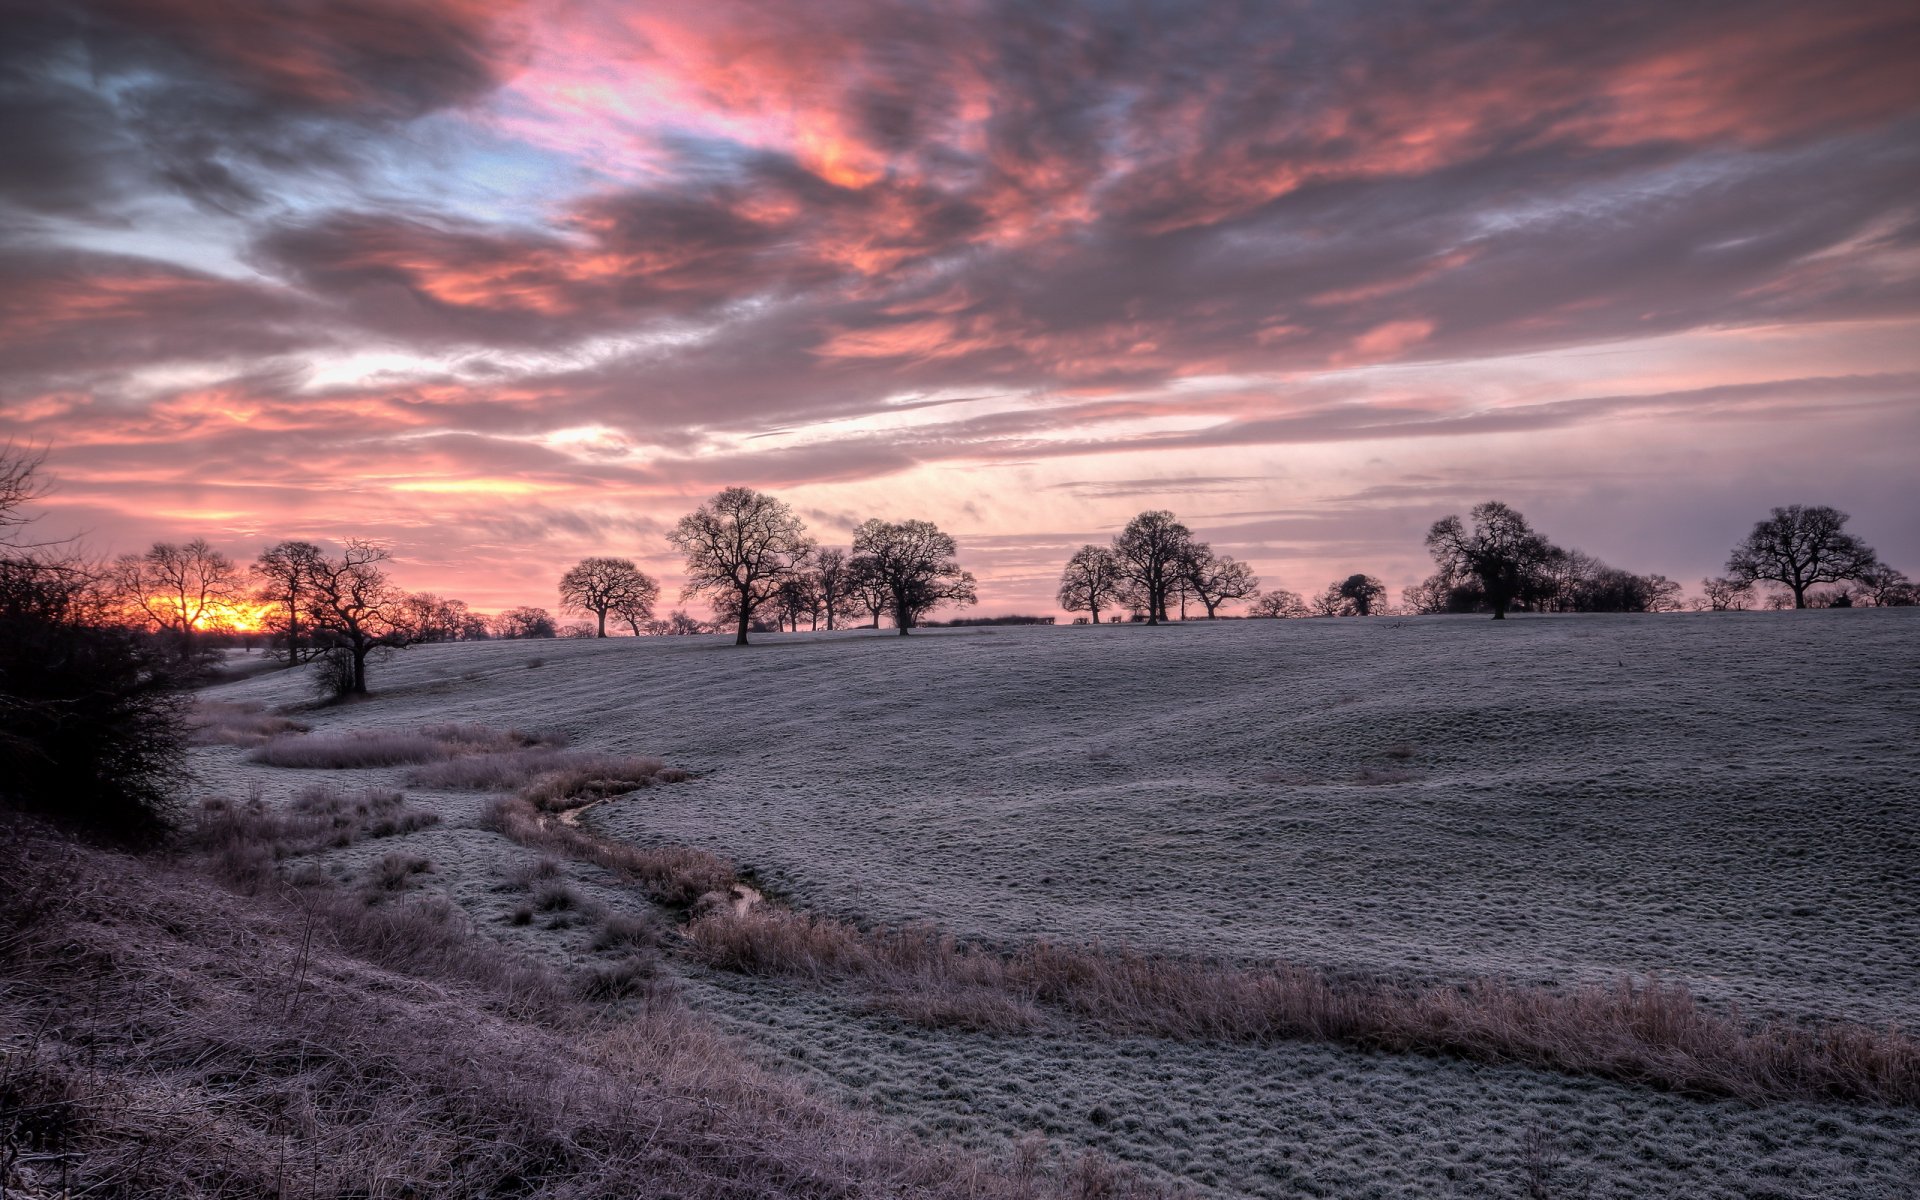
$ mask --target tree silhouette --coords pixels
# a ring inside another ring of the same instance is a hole
[[[1069,612],[1089,612],[1092,624],[1099,624],[1101,610],[1118,605],[1121,580],[1118,563],[1111,549],[1087,543],[1072,555],[1063,570],[1057,597],[1060,607]]]
[[[1276,588],[1257,595],[1249,609],[1249,615],[1258,618],[1301,618],[1309,615],[1309,609],[1299,594],[1283,589]]]
[[[1193,543],[1181,564],[1181,575],[1205,608],[1209,620],[1216,619],[1218,608],[1224,603],[1253,596],[1258,592],[1259,580],[1249,565],[1226,555],[1216,554],[1206,543]]]
[[[318,643],[326,650],[331,670],[323,677],[336,695],[367,693],[367,660],[372,653],[410,645],[412,635],[406,624],[405,595],[388,578],[380,565],[391,558],[386,548],[367,541],[349,538],[339,555],[318,554],[307,567],[308,619]]]
[[[1147,624],[1154,625],[1167,618],[1167,600],[1192,543],[1191,531],[1166,510],[1151,510],[1137,515],[1114,540],[1113,549],[1122,580],[1131,586],[1147,615]]]
[[[505,610],[494,617],[491,623],[492,637],[505,640],[550,639],[558,636],[559,629],[552,615],[544,608],[532,606],[521,606]]]
[[[974,577],[958,565],[955,539],[923,519],[892,522],[870,519],[856,530],[853,545],[853,559],[862,563],[862,572],[884,584],[899,633],[904,637],[926,613],[943,604],[967,605],[977,601]]]
[[[1746,539],[1732,550],[1727,566],[1729,578],[1748,585],[1760,581],[1780,582],[1791,591],[1795,609],[1807,608],[1807,590],[1817,584],[1857,580],[1881,567],[1876,553],[1861,540],[1843,530],[1850,516],[1829,506],[1790,506],[1773,508],[1770,517],[1756,523]]]
[[[178,634],[183,656],[191,654],[195,632],[204,628],[215,628],[227,622],[233,605],[243,598],[242,575],[237,564],[200,537],[185,543],[155,543],[143,554],[125,554],[115,561],[113,571],[116,593],[132,613],[136,612],[160,628]]]
[[[276,608],[280,612],[278,633],[285,638],[289,668],[302,660],[301,623],[307,583],[312,567],[321,554],[320,547],[308,541],[290,540],[272,545],[258,556],[250,571],[257,584],[257,599]]]
[[[800,520],[783,501],[748,488],[729,487],[681,520],[667,538],[686,558],[687,579],[682,598],[703,595],[726,601],[736,624],[736,645],[748,645],[748,631],[755,611],[773,597],[781,582],[802,568],[815,547]]]
[[[856,602],[857,581],[846,549],[828,548],[817,551],[814,556],[812,574],[818,589],[821,608],[829,631],[835,630],[837,617],[850,611]]]
[[[1472,509],[1473,528],[1469,531],[1457,515],[1438,520],[1427,534],[1426,545],[1445,574],[1456,579],[1463,575],[1477,578],[1493,611],[1494,619],[1504,619],[1509,607],[1556,552],[1545,538],[1532,530],[1520,513],[1499,501],[1488,501]]]
[[[1353,614],[1364,617],[1372,615],[1381,605],[1387,595],[1387,588],[1379,579],[1365,574],[1354,574],[1334,585],[1334,589]]]
[[[639,624],[651,617],[653,603],[658,597],[659,585],[628,559],[612,557],[588,557],[569,569],[560,580],[559,591],[564,611],[593,615],[597,620],[596,637],[605,638],[608,615],[612,614],[626,620],[637,631]]]

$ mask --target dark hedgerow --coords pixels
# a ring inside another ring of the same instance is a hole
[[[91,580],[78,564],[22,556],[0,559],[0,796],[15,806],[49,816],[97,835],[124,842],[152,841],[172,827],[188,732],[179,664],[142,633],[89,622]]]

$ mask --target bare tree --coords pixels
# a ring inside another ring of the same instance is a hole
[[[857,556],[849,557],[848,564],[854,598],[870,615],[870,628],[880,629],[880,617],[890,606],[891,594],[886,580],[874,570],[875,563]]]
[[[818,586],[820,602],[828,631],[835,630],[838,615],[851,612],[856,601],[857,583],[847,550],[838,548],[821,549],[814,555],[812,573]]]
[[[1113,549],[1122,579],[1133,585],[1144,608],[1149,626],[1167,619],[1167,602],[1192,541],[1191,531],[1166,510],[1151,510],[1137,515],[1114,540]]]
[[[903,636],[927,613],[944,604],[968,605],[977,602],[974,577],[958,565],[956,541],[932,523],[918,519],[892,523],[870,518],[855,531],[853,557],[864,562],[864,570],[885,583],[898,632]]]
[[[391,582],[380,565],[390,560],[390,553],[379,544],[350,538],[339,555],[319,554],[307,569],[307,617],[318,641],[326,648],[332,668],[326,680],[336,695],[367,693],[367,659],[376,651],[400,648],[411,643],[411,633],[407,626],[403,592]]]
[[[1093,625],[1099,623],[1102,609],[1115,607],[1119,604],[1120,572],[1118,563],[1111,548],[1088,544],[1083,546],[1071,556],[1062,572],[1057,599],[1063,610],[1070,612],[1088,612]]]
[[[1521,513],[1498,501],[1488,501],[1472,509],[1473,528],[1470,532],[1456,515],[1437,521],[1427,534],[1426,545],[1448,578],[1476,577],[1493,609],[1493,619],[1504,619],[1510,605],[1555,554],[1555,548],[1528,525]]]
[[[465,601],[441,597],[431,593],[417,593],[404,596],[400,603],[400,624],[405,626],[409,643],[437,643],[473,639],[476,630],[485,638],[485,620],[472,613]]]
[[[1249,610],[1249,615],[1258,618],[1301,618],[1309,615],[1308,606],[1297,593],[1276,588],[1257,595]]]
[[[799,519],[785,503],[752,489],[731,486],[682,519],[667,538],[686,557],[687,579],[682,598],[697,595],[731,598],[736,624],[736,645],[747,645],[749,626],[755,610],[771,598],[782,581],[803,567],[815,547]]]
[[[595,616],[597,620],[595,637],[606,638],[607,617],[611,614],[625,620],[634,628],[650,617],[659,589],[657,582],[636,567],[632,560],[613,557],[590,557],[580,561],[561,577],[559,591],[564,611]]]
[[[22,448],[10,440],[0,446],[0,547],[19,547],[20,529],[37,518],[24,512],[24,506],[45,495],[48,485],[41,471],[45,461],[45,451]]]
[[[1920,602],[1914,583],[1902,572],[1886,564],[1879,564],[1873,570],[1863,573],[1858,581],[1863,594],[1875,607],[1908,607]]]
[[[1843,531],[1850,516],[1829,506],[1790,506],[1773,508],[1769,518],[1756,523],[1746,539],[1731,552],[1727,567],[1730,578],[1747,584],[1766,580],[1782,584],[1792,592],[1794,608],[1807,608],[1807,589],[1818,584],[1857,580],[1881,565],[1874,551],[1855,536]]]
[[[1375,577],[1357,573],[1334,585],[1334,589],[1345,602],[1352,614],[1364,617],[1372,615],[1379,610],[1388,593],[1385,585]]]
[[[179,634],[183,654],[191,652],[193,636],[197,630],[219,626],[229,621],[232,607],[243,598],[241,570],[231,558],[213,548],[203,537],[182,544],[156,543],[143,554],[125,554],[115,561],[113,571],[116,593],[126,606],[158,627]]]
[[[1224,603],[1249,597],[1258,593],[1259,581],[1249,565],[1227,555],[1217,554],[1206,543],[1194,543],[1181,563],[1181,577],[1205,608],[1208,620],[1217,619],[1217,609]]]
[[[653,636],[686,636],[717,632],[711,624],[697,620],[682,610],[673,610],[667,618],[647,621],[644,626],[646,633]]]
[[[308,541],[290,540],[275,544],[261,553],[252,566],[251,573],[256,585],[256,600],[277,609],[276,629],[270,629],[270,633],[284,638],[287,649],[287,665],[291,667],[304,660],[301,624],[307,584],[313,565],[321,555],[320,547]]]
[[[1751,584],[1724,577],[1709,577],[1702,580],[1703,594],[1708,608],[1712,611],[1738,611],[1748,609],[1753,597],[1753,588]]]
[[[558,636],[558,625],[547,609],[534,606],[520,606],[505,610],[494,617],[491,622],[491,631],[494,638],[505,640],[550,639]]]
[[[822,602],[818,579],[813,571],[801,571],[789,576],[777,588],[772,601],[778,620],[798,633],[802,617],[809,618],[810,628],[817,629]]]
[[[1687,606],[1681,584],[1657,573],[1650,575],[1639,577],[1644,589],[1644,611],[1652,613],[1682,612]]]

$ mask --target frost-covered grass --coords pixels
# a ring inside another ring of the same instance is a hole
[[[562,976],[480,939],[444,900],[393,898],[373,906],[318,879],[238,896],[191,867],[134,860],[80,847],[0,815],[0,1179],[5,1196],[212,1197],[605,1197],[920,1196],[975,1200],[1156,1196],[1144,1185],[1090,1192],[1088,1180],[1115,1178],[1112,1166],[1091,1157],[1037,1171],[919,1144],[743,1059],[736,1047],[657,988],[655,960],[633,954]],[[283,830],[263,812],[213,812],[217,841],[279,842]],[[225,872],[218,857],[199,864],[247,893],[258,880]],[[414,879],[417,860],[391,855],[390,878]]]
[[[663,754],[698,778],[591,815],[615,835],[714,849],[821,911],[893,924],[931,919],[959,935],[1011,942],[1036,937],[1460,978],[1493,973],[1558,983],[1657,973],[1752,1011],[1920,1024],[1912,946],[1920,942],[1920,676],[1920,610],[1515,619],[1435,618],[925,631],[914,638],[790,635],[739,653],[719,639],[628,639],[543,645],[544,670],[523,670],[524,647],[488,643],[414,648],[384,665],[373,703],[328,714],[328,728],[408,728],[441,720],[564,730],[595,751]],[[302,682],[279,674],[219,689],[220,699],[298,701]]]
[[[550,644],[538,673],[509,644],[417,648],[385,665],[370,703],[314,714],[325,735],[444,722],[561,729],[592,753],[661,754],[696,777],[588,809],[583,818],[682,902],[739,862],[799,907],[871,926],[922,922],[1008,950],[1039,938],[1363,974],[1441,985],[1490,977],[1571,990],[1654,974],[1690,990],[1712,1015],[1919,1025],[1920,758],[1908,734],[1920,725],[1920,614],[1890,610],[1780,614],[1229,623],[1160,629],[1067,627],[777,638],[743,653],[708,638]],[[725,976],[692,988],[780,1060],[933,1136],[1000,1146],[1035,1127],[1231,1195],[1519,1195],[1523,1146],[1549,1129],[1571,1162],[1565,1193],[1893,1197],[1920,1167],[1920,1121],[1911,1110],[1699,1101],[1589,1078],[1291,1041],[1260,1045],[1141,1037],[972,1003],[978,996],[848,988]],[[465,879],[503,853],[476,824],[492,800],[450,790],[427,798],[458,828],[417,835],[437,871],[428,879],[504,940],[586,954],[594,931],[509,922],[528,892],[496,898]],[[517,800],[532,846],[592,863],[578,832]],[[283,705],[300,698],[300,681],[274,676],[218,689],[226,701]],[[218,746],[199,752],[209,776],[235,786],[276,778]],[[620,913],[619,879],[647,877],[609,860],[615,888],[568,868],[584,899]],[[1141,1056],[1168,1068],[1139,1076]]]

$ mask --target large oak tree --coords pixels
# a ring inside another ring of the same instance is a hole
[[[1781,583],[1791,591],[1795,608],[1807,608],[1807,590],[1816,584],[1859,580],[1874,573],[1881,565],[1875,552],[1857,537],[1844,531],[1849,515],[1828,506],[1790,506],[1773,508],[1769,518],[1756,523],[1746,539],[1733,549],[1727,564],[1729,578],[1744,584],[1766,581]]]
[[[736,626],[736,645],[748,645],[748,629],[756,611],[773,597],[783,581],[804,567],[814,548],[802,522],[783,501],[746,487],[729,487],[680,520],[667,538],[686,558],[687,579],[682,598],[700,595],[727,602]]]
[[[926,613],[943,604],[971,604],[977,600],[974,577],[958,565],[956,541],[932,523],[918,519],[891,523],[872,518],[856,529],[852,557],[862,563],[862,569],[884,584],[899,633],[904,637]]]

